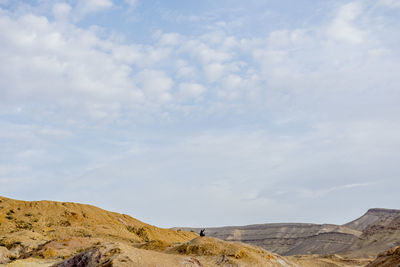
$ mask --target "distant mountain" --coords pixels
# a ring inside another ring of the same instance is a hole
[[[361,231],[365,230],[367,227],[376,223],[383,222],[385,221],[388,222],[392,220],[396,217],[400,215],[400,210],[392,209],[372,208],[374,209],[369,209],[364,215],[357,219],[348,223],[344,224],[343,226],[356,230]]]
[[[372,209],[360,218],[348,224],[352,227],[361,227],[362,231],[362,234],[359,239],[355,241],[349,249],[350,252],[354,255],[372,255],[378,252],[391,249],[396,246],[400,246],[400,210],[380,209]]]
[[[262,224],[242,226],[234,226],[207,228],[206,233],[207,235],[220,238],[224,240],[239,241],[259,246],[269,251],[283,255],[318,254],[350,254],[360,256],[371,256],[400,244],[400,210],[386,209],[370,209],[364,215],[357,219],[344,225],[322,224],[284,223]],[[199,228],[180,228],[189,231],[199,231]]]

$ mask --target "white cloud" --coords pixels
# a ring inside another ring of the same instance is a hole
[[[126,64],[132,64],[142,66],[143,62],[145,62],[145,52],[143,47],[139,45],[117,45],[119,46],[114,46],[112,49],[112,54],[113,52],[114,59],[121,63]]]
[[[222,80],[221,85],[222,83],[222,88],[218,93],[221,98],[233,100],[242,97],[242,93],[244,92],[244,88],[245,88],[243,79],[240,76],[236,75],[230,74]]]
[[[156,191],[154,203],[168,199],[172,206],[201,207],[205,195],[212,214],[217,215],[223,209],[226,215],[217,223],[238,223],[264,222],[286,211],[289,219],[292,211],[301,210],[311,205],[309,196],[316,192],[322,203],[338,201],[330,193],[356,194],[361,200],[364,189],[373,191],[384,182],[371,186],[364,185],[366,181],[375,182],[377,177],[395,182],[398,177],[399,139],[399,70],[398,36],[379,9],[367,11],[366,2],[356,1],[325,13],[323,21],[300,24],[285,28],[273,23],[261,34],[229,28],[226,23],[211,24],[207,21],[194,33],[157,31],[147,43],[109,37],[107,31],[95,25],[86,28],[77,25],[70,19],[78,10],[65,4],[55,4],[53,8],[54,21],[33,9],[17,12],[2,10],[0,14],[0,79],[1,85],[0,113],[11,125],[0,124],[0,144],[4,152],[0,158],[0,187],[7,192],[21,192],[21,187],[37,195],[45,191],[50,199],[52,190],[37,190],[34,184],[54,186],[69,184],[64,191],[64,200],[91,201],[82,183],[91,184],[100,204],[108,203],[101,194],[107,186],[116,185],[114,194],[127,199],[131,203],[148,193],[146,187]],[[196,223],[207,223],[204,215],[175,213],[171,210],[150,210],[143,207],[142,214],[156,213],[160,220],[176,218],[173,223],[188,223],[188,216]],[[102,1],[89,8],[84,12],[98,12],[112,7],[109,1]],[[237,220],[237,213],[246,214],[250,221]],[[269,211],[267,218],[253,207]],[[112,202],[114,208],[120,209],[120,203]],[[33,189],[21,186],[28,181]]]
[[[205,91],[206,93],[206,88],[200,84],[196,83],[181,83],[179,86],[179,94],[183,99],[192,98],[197,98],[201,96]]]
[[[229,60],[232,56],[228,50],[214,48],[207,44],[198,40],[188,40],[184,45],[184,49],[190,53],[194,58],[198,60],[202,63],[205,64],[215,62],[223,62]]]
[[[181,78],[192,79],[196,78],[197,74],[195,67],[184,60],[180,59],[178,59],[176,63],[177,73],[177,78]]]
[[[136,6],[138,2],[138,0],[124,0],[126,4],[127,3],[129,6],[133,7],[137,7]]]
[[[110,0],[78,0],[77,7],[76,5],[77,13],[82,16],[87,14],[94,13],[105,10],[112,7],[114,3]]]
[[[172,100],[172,96],[170,90],[173,84],[173,80],[164,73],[164,72],[156,70],[143,70],[136,75],[136,80],[138,81],[140,89],[143,89],[145,96],[151,100],[154,100],[158,102],[168,102]]]
[[[400,8],[400,1],[396,0],[379,0],[379,3],[388,7],[393,8]]]
[[[128,45],[115,43],[112,43],[110,48],[115,60],[121,63],[132,65],[134,65],[140,68],[145,68],[150,67],[159,63],[169,58],[171,51],[170,47],[159,46],[161,47],[147,46],[136,44],[132,44]]]
[[[362,42],[365,37],[365,33],[360,29],[356,26],[355,22],[359,17],[363,10],[361,3],[357,2],[352,2],[345,5],[340,8],[337,14],[329,28],[328,33],[333,37],[339,40],[345,41],[351,43],[358,44]]]
[[[223,76],[225,72],[225,67],[223,64],[219,63],[210,63],[212,64],[205,65],[203,66],[205,74],[206,77],[209,82],[215,82]]]
[[[28,15],[13,18],[3,15],[0,25],[3,33],[2,46],[2,61],[6,62],[0,70],[0,75],[7,86],[5,99],[16,101],[31,98],[49,103],[53,102],[81,108],[100,118],[109,115],[115,119],[123,108],[132,111],[136,109],[151,111],[155,106],[167,109],[167,102],[176,111],[182,103],[182,92],[171,89],[174,84],[197,84],[203,88],[209,88],[208,101],[192,110],[206,110],[213,112],[235,108],[241,105],[244,110],[250,107],[268,109],[278,110],[282,121],[289,120],[281,116],[292,117],[293,110],[307,109],[316,98],[325,103],[321,114],[334,104],[338,96],[336,86],[347,92],[348,99],[358,97],[359,91],[355,90],[367,85],[361,76],[366,74],[378,84],[382,77],[394,74],[377,72],[381,68],[396,69],[394,61],[390,63],[391,49],[385,48],[385,40],[376,41],[364,39],[365,36],[373,36],[374,27],[369,27],[369,32],[363,32],[362,36],[353,33],[348,36],[334,30],[329,36],[324,33],[339,25],[356,29],[355,23],[363,11],[361,3],[357,2],[344,5],[334,12],[335,16],[328,24],[311,28],[283,29],[271,31],[265,38],[239,38],[220,31],[215,31],[201,35],[197,38],[176,33],[159,33],[155,44],[123,43],[99,36],[97,31],[82,29],[71,24],[66,27],[57,21],[52,22],[42,16]],[[68,15],[69,5],[59,3],[54,6],[54,14],[61,19]],[[363,42],[356,47],[351,45],[362,37]],[[343,42],[331,42],[332,38]],[[143,105],[152,106],[148,110]]]
[[[50,138],[55,138],[60,139],[69,137],[73,136],[71,132],[64,129],[60,129],[49,127],[43,127],[43,128],[39,130],[39,134],[43,136],[46,136]]]
[[[64,28],[56,23],[49,22],[46,18],[32,15],[25,15],[13,21],[8,17],[1,17],[0,26],[3,32],[1,57],[4,64],[0,69],[0,76],[4,85],[3,89],[4,95],[3,101],[19,102],[29,99],[49,104],[54,102],[61,105],[85,107],[90,108],[96,106],[106,108],[105,113],[110,111],[106,106],[111,107],[113,101],[129,102],[139,102],[143,100],[143,95],[135,86],[131,76],[131,69],[128,63],[139,59],[133,58],[127,63],[120,60],[117,56],[108,54],[107,49],[121,50],[119,44],[100,39],[91,32],[73,27]],[[143,53],[139,58],[143,58]]]
[[[67,20],[69,16],[71,10],[71,6],[65,3],[56,3],[53,7],[53,13],[56,20],[63,21]]]
[[[167,34],[162,34],[161,38],[160,36],[160,42],[159,40],[160,45],[165,46],[175,46],[181,43],[182,40],[181,39],[180,35],[176,33],[165,33]]]

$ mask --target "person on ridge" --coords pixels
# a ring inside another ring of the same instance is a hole
[[[205,236],[205,229],[202,229],[200,232],[200,236],[203,237]]]

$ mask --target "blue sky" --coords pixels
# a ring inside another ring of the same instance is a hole
[[[45,199],[89,203],[110,210],[121,212],[158,226],[208,226],[279,222],[345,223],[373,207],[399,208],[400,113],[398,102],[400,98],[400,34],[400,2],[395,0],[363,1],[199,1],[87,0],[65,1],[22,1],[0,0],[0,149],[0,195],[27,200]]]

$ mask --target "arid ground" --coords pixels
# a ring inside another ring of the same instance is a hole
[[[207,237],[199,237],[197,229],[186,228],[164,229],[144,223],[127,215],[106,211],[93,206],[66,202],[40,201],[21,201],[0,197],[0,264],[7,266],[61,266],[66,267],[83,266],[311,266],[398,266],[400,262],[400,249],[395,247],[400,242],[400,212],[396,210],[372,209],[359,219],[344,225],[282,224],[270,224],[235,227],[212,228],[206,229]]]

